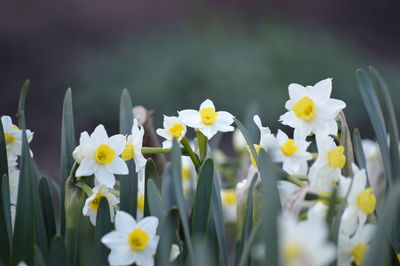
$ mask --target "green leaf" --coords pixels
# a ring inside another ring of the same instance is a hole
[[[21,261],[25,262],[29,265],[33,265],[34,261],[34,242],[35,244],[34,231],[35,227],[34,220],[34,210],[32,190],[34,176],[31,161],[30,153],[27,141],[25,127],[25,119],[22,111],[19,115],[22,132],[22,150],[20,166],[20,170],[18,194],[16,211],[15,226],[12,247],[11,260],[11,264],[15,265]]]
[[[208,140],[201,131],[197,130],[196,129],[196,134],[198,142],[200,157],[200,161],[203,162],[207,155],[208,145]]]
[[[67,256],[65,244],[63,239],[62,236],[55,236],[52,241],[51,244],[49,262],[49,266],[65,266],[69,265],[67,260],[68,258]]]
[[[54,209],[51,195],[49,187],[48,180],[46,177],[42,177],[39,184],[39,195],[44,217],[44,221],[46,232],[49,247],[50,245],[52,240],[56,233],[56,224],[55,220]]]
[[[248,190],[247,202],[245,204],[247,205],[246,212],[242,228],[242,233],[241,238],[238,244],[237,257],[242,259],[240,260],[246,260],[246,258],[241,258],[241,255],[243,252],[245,245],[245,243],[249,241],[249,240],[253,225],[253,199],[254,187],[258,177],[257,173],[253,178],[251,182],[250,186]],[[250,257],[248,258],[247,259],[247,264],[251,266],[251,257]],[[237,263],[239,262],[238,260]]]
[[[363,102],[368,114],[375,133],[382,157],[384,166],[385,173],[388,180],[388,186],[393,182],[392,169],[388,145],[386,125],[380,104],[377,97],[376,92],[371,81],[363,70],[359,69],[356,74],[358,86]]]
[[[102,196],[97,214],[96,221],[95,231],[95,235],[96,257],[96,265],[103,265],[107,266],[108,264],[107,258],[110,251],[106,246],[101,243],[101,238],[112,230],[112,226],[110,214],[110,210],[108,202],[106,198]]]
[[[20,95],[18,105],[19,126],[22,130],[23,127],[25,127],[25,118],[20,115],[24,116],[25,112],[25,107],[26,97],[30,87],[30,82],[31,81],[27,80],[23,83],[20,93]]]
[[[362,145],[362,141],[359,130],[356,127],[353,132],[353,147],[356,164],[357,164],[359,168],[364,169],[367,171],[367,167],[366,162],[364,151]],[[368,187],[370,183],[368,177],[367,179]]]
[[[193,235],[198,234],[203,236],[207,234],[207,223],[209,215],[210,207],[211,195],[213,185],[214,167],[213,160],[209,157],[202,165],[199,175],[196,192],[195,199],[193,204],[191,220],[191,231]]]
[[[169,259],[174,237],[178,231],[179,221],[179,213],[178,209],[174,208],[167,213],[166,218],[161,221],[159,228],[160,236],[159,245],[158,245],[155,259],[156,265],[171,265]]]
[[[155,182],[160,182],[159,178],[158,177],[157,168],[155,162],[150,158],[148,158],[146,163],[145,170],[145,183],[147,187],[148,181],[148,180],[152,179],[154,183]],[[150,214],[149,201],[148,197],[149,197],[147,190],[147,188],[145,192],[144,209],[144,217],[149,216]]]
[[[120,209],[129,213],[134,217],[136,217],[137,211],[138,185],[138,176],[136,172],[134,160],[130,160],[126,162],[129,170],[129,174],[124,176],[120,176]],[[130,135],[133,123],[133,118],[131,98],[128,91],[124,89],[121,95],[119,123],[120,121],[120,133],[124,135]]]
[[[395,228],[395,223],[397,219],[398,211],[398,207],[400,203],[400,183],[397,183],[392,186],[386,199],[383,214],[379,221],[378,227],[374,235],[374,237],[367,253],[366,259],[363,265],[365,266],[386,265],[393,265],[390,263],[391,259],[391,255],[390,247],[387,243],[388,239],[390,239],[392,232]]]
[[[254,147],[254,142],[252,138],[250,136],[246,129],[241,123],[240,121],[235,118],[234,119],[235,124],[236,124],[243,135],[250,149],[251,153],[253,156],[258,166],[258,158],[257,153]]]
[[[185,242],[187,246],[191,265],[197,265],[197,262],[195,258],[189,227],[188,219],[185,206],[185,201],[182,186],[181,163],[181,150],[179,145],[174,138],[173,143],[171,158],[172,180],[178,208],[185,238]]]
[[[155,216],[160,220],[161,220],[163,215],[162,212],[162,205],[160,196],[160,192],[158,191],[157,187],[152,179],[149,179],[147,182],[145,189],[146,189],[146,193],[148,196],[148,201],[150,213],[151,216]]]
[[[345,165],[342,169],[342,174],[345,176],[352,176],[352,164],[354,161],[353,144],[352,146],[351,136],[346,119],[346,118],[343,112],[341,111],[338,116],[339,117],[340,125],[340,145],[344,147],[346,160]]]
[[[165,213],[166,213],[172,208],[177,206],[177,202],[175,190],[174,185],[172,168],[171,164],[167,164],[165,168],[163,178],[162,188],[161,192],[162,204],[162,208]]]
[[[43,253],[42,254],[40,247],[35,244],[34,248],[35,260],[35,266],[45,266],[47,265],[45,261]]]
[[[59,194],[61,210],[61,226],[60,231],[63,236],[65,235],[65,184],[74,163],[74,160],[72,156],[73,151],[76,145],[75,134],[74,120],[73,116],[72,93],[70,87],[66,92],[64,97],[63,106],[62,118],[61,133],[61,142],[60,165],[60,194]]]
[[[281,211],[281,204],[279,195],[277,187],[277,172],[274,166],[271,161],[267,156],[266,152],[262,148],[259,153],[258,159],[258,163],[261,180],[263,195],[263,218],[261,228],[263,234],[263,238],[265,242],[266,257],[271,265],[279,265],[279,253],[278,249],[279,245],[278,238],[277,221],[278,215]]]

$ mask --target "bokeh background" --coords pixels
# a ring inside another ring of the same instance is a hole
[[[87,0],[53,1],[48,0],[34,1],[0,1],[0,114],[15,116],[20,88],[24,80],[30,78],[32,85],[27,102],[27,126],[36,133],[31,146],[40,167],[47,176],[58,177],[61,115],[63,95],[68,87],[72,87],[77,134],[84,130],[92,131],[97,124],[102,123],[113,133],[117,132],[120,91],[126,87],[131,93],[134,105],[139,104],[156,111],[156,126],[161,126],[162,114],[173,115],[183,108],[197,108],[202,101],[210,97],[219,109],[226,109],[241,119],[249,106],[258,106],[263,121],[275,131],[278,126],[277,120],[284,111],[288,84],[294,82],[306,85],[312,85],[323,78],[332,77],[334,86],[333,96],[347,102],[346,114],[351,127],[360,127],[363,136],[373,137],[356,85],[355,72],[357,68],[372,65],[379,69],[387,81],[394,95],[398,100],[400,43],[399,24],[400,1],[391,0],[349,0],[345,1],[291,0],[179,0],[91,1]]]

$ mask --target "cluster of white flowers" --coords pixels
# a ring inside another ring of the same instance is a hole
[[[12,219],[14,222],[15,214],[15,207],[17,203],[19,179],[20,172],[18,168],[18,159],[21,155],[22,149],[22,131],[17,125],[13,124],[12,120],[10,116],[2,116],[1,119],[6,147],[7,158],[8,162],[8,173],[10,193],[10,198]],[[33,132],[26,130],[27,143],[31,143],[33,136]],[[30,151],[31,157],[34,154]]]

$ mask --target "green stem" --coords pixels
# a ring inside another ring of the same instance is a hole
[[[285,180],[294,184],[298,186],[299,187],[301,187],[305,184],[302,181],[297,178],[292,176],[288,176]]]
[[[200,167],[201,163],[198,157],[194,152],[191,147],[186,137],[183,137],[181,141],[181,142],[184,147],[184,148],[189,156],[193,162],[197,170]]]
[[[171,148],[167,148],[151,147],[143,147],[141,151],[143,155],[144,154],[148,154],[163,153],[169,153],[173,150]]]
[[[317,160],[318,158],[318,153],[311,153],[312,155],[312,160]]]
[[[197,129],[196,128],[196,133],[197,137],[198,145],[200,153],[200,159],[202,163],[207,155],[208,145],[208,140],[203,133],[202,133]]]
[[[289,175],[292,177],[297,179],[301,181],[307,181],[309,180],[308,176],[304,175]]]
[[[91,187],[87,184],[83,182],[79,182],[75,184],[82,189],[87,195],[87,196],[91,196],[93,192],[92,191]]]

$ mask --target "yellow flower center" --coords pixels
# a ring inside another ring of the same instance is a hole
[[[168,131],[173,137],[178,138],[182,136],[183,129],[183,125],[179,123],[177,123],[173,125]]]
[[[287,245],[284,249],[283,254],[284,261],[287,263],[293,262],[295,260],[301,255],[302,249],[301,245],[297,244],[289,244],[291,245]]]
[[[115,157],[115,152],[110,146],[105,144],[100,144],[96,150],[95,155],[94,157],[97,163],[102,164],[107,164],[112,163]]]
[[[232,205],[236,204],[237,200],[237,198],[235,190],[231,189],[227,190],[223,193],[223,197],[222,200],[225,205]]]
[[[368,248],[368,244],[362,243],[358,243],[352,250],[352,254],[354,261],[356,265],[362,265]]]
[[[100,193],[98,193],[93,200],[89,202],[89,207],[93,210],[97,212],[99,207],[100,202],[104,195]]]
[[[310,120],[314,118],[316,114],[316,106],[313,100],[307,96],[306,96],[302,98],[295,104],[294,104],[292,109],[297,117],[304,120]]]
[[[127,141],[125,145],[125,147],[122,153],[121,152],[121,157],[124,161],[128,161],[135,157],[135,152],[134,145],[132,143]]]
[[[295,154],[298,150],[299,149],[298,146],[295,145],[295,141],[292,139],[288,139],[281,147],[281,151],[287,156],[291,156]]]
[[[346,158],[344,154],[344,148],[343,146],[339,146],[333,149],[328,152],[328,163],[331,167],[336,168],[343,168],[344,164],[345,166]]]
[[[15,137],[11,135],[8,133],[4,133],[5,141],[6,145],[12,145],[15,141]]]
[[[191,171],[190,167],[188,167],[182,166],[182,179],[183,183],[184,183],[190,180],[191,175]]]
[[[138,198],[137,204],[137,208],[143,212],[144,210],[144,201],[145,199],[144,195],[140,195]]]
[[[14,124],[12,125],[14,130],[19,130],[20,128],[16,125]]]
[[[149,236],[146,232],[139,228],[135,228],[135,229],[131,231],[128,237],[128,241],[131,248],[132,249],[136,251],[140,251],[144,250],[147,246],[149,241]]]
[[[366,215],[373,213],[375,209],[376,203],[376,198],[374,194],[373,193],[373,189],[371,188],[367,188],[357,195],[356,200],[358,206]]]
[[[215,122],[218,115],[217,111],[216,113],[214,109],[215,108],[209,107],[205,108],[204,108],[199,111],[201,116],[201,121],[206,125],[211,125]]]
[[[257,163],[255,157],[253,155],[249,146],[246,146],[246,148],[250,155],[250,159],[252,164],[256,167],[257,167]],[[261,148],[261,146],[256,144],[254,144],[254,147],[256,151],[257,155],[258,155]]]

